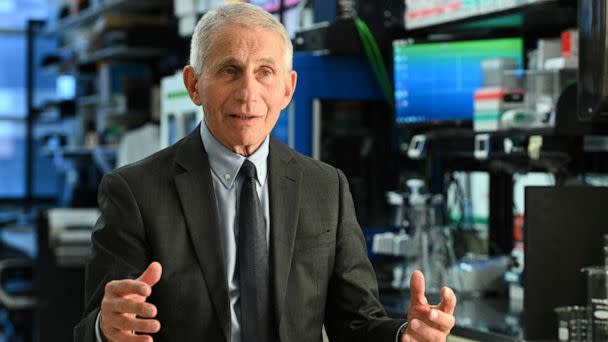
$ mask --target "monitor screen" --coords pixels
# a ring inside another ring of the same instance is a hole
[[[280,7],[281,0],[248,0],[248,2],[261,7],[267,11],[271,12],[272,13],[279,11]],[[283,6],[287,9],[292,7],[298,4],[300,0],[283,0]]]
[[[393,42],[396,119],[398,124],[439,124],[449,122],[472,121],[474,104],[474,91],[483,85],[483,76],[480,63],[485,59],[502,58],[515,59],[518,70],[523,67],[523,40],[519,38],[503,38],[499,39],[441,42],[415,44],[402,39]]]

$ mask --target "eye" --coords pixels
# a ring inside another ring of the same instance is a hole
[[[236,67],[232,66],[227,66],[222,69],[223,73],[224,73],[227,75],[233,76],[238,74],[238,71]]]
[[[268,77],[273,75],[273,70],[267,67],[262,67],[260,71],[261,75],[265,77]]]

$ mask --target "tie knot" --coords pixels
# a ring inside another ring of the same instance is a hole
[[[239,173],[241,173],[247,179],[256,179],[256,169],[254,164],[250,161],[246,159],[242,165],[240,170]]]

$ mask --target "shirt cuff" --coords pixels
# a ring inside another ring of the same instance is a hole
[[[95,329],[96,341],[99,342],[104,342],[104,341],[101,336],[102,336],[100,328],[100,321],[101,309],[98,313],[95,324]]]
[[[396,335],[395,342],[399,342],[402,335],[406,330],[408,325],[408,323],[407,321],[401,325],[398,330]]]

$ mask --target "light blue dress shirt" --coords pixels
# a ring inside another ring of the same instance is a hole
[[[246,158],[240,155],[229,149],[216,140],[207,127],[203,119],[200,126],[202,142],[208,156],[215,196],[217,203],[220,233],[223,245],[224,258],[227,266],[227,279],[231,317],[231,342],[241,342],[240,315],[240,292],[238,280],[238,270],[236,270],[238,231],[237,215],[239,202],[239,195],[243,182],[242,177],[237,175],[245,159],[250,160],[255,165],[257,177],[256,188],[264,213],[266,229],[266,240],[269,241],[269,198],[267,177],[267,159],[269,151],[269,136],[265,139],[259,148],[251,155]],[[98,342],[102,342],[99,325],[99,314],[96,323],[96,333]]]

